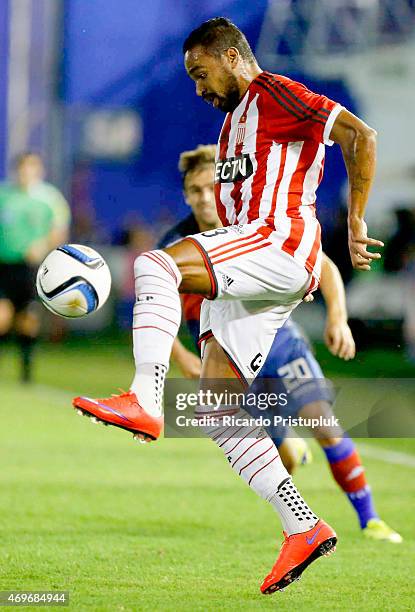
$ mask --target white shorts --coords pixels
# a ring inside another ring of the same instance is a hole
[[[213,335],[227,354],[233,368],[242,379],[249,380],[255,378],[270,349],[278,329],[285,323],[291,313],[314,284],[311,274],[296,260],[273,243],[271,238],[265,238],[257,232],[256,226],[249,224],[226,227],[200,233],[186,238],[194,243],[201,253],[212,282],[212,294],[209,300],[204,300],[201,312],[200,331],[202,358],[204,341]]]

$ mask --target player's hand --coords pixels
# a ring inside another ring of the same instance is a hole
[[[310,293],[303,298],[303,302],[308,303],[313,302],[314,300],[314,296]]]
[[[351,330],[347,322],[332,321],[328,320],[326,324],[324,335],[324,340],[327,347],[332,354],[347,361],[354,358],[355,354],[355,344]]]
[[[372,268],[370,266],[373,260],[377,260],[381,258],[381,254],[377,252],[369,252],[367,249],[368,246],[378,246],[382,247],[385,245],[379,240],[367,237],[367,227],[364,220],[355,218],[349,222],[349,250],[353,268],[359,270],[368,271]]]
[[[175,360],[185,378],[191,378],[196,379],[200,378],[201,370],[201,361],[199,357],[192,352],[185,349],[180,355],[180,357],[176,356]]]

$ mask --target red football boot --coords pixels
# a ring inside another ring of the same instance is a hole
[[[142,441],[147,441],[156,440],[159,436],[163,427],[163,416],[155,417],[146,412],[139,404],[135,393],[130,391],[119,395],[114,395],[108,398],[98,399],[93,399],[86,397],[78,397],[73,399],[73,406],[82,414],[92,418],[96,422],[102,422],[106,425],[112,425],[124,429],[133,433],[135,439]]]
[[[328,555],[335,551],[335,547],[337,540],[336,534],[330,526],[320,519],[312,529],[306,532],[289,536],[284,532],[284,541],[281,547],[280,553],[270,573],[265,579],[260,588],[263,594],[270,594],[276,591],[283,589],[294,581],[298,580],[305,569],[320,556]]]

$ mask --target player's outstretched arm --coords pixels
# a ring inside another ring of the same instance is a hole
[[[326,306],[327,314],[324,338],[326,345],[331,353],[343,359],[348,360],[354,358],[355,354],[355,343],[348,322],[346,299],[344,284],[339,271],[335,264],[328,256],[323,253],[320,287]]]
[[[376,132],[357,117],[344,108],[339,114],[333,126],[330,136],[332,140],[340,145],[348,174],[349,183],[348,206],[349,249],[353,268],[360,270],[370,270],[371,261],[381,258],[380,253],[367,251],[367,246],[383,246],[382,241],[367,237],[367,228],[364,218],[365,209],[375,173],[376,163]]]

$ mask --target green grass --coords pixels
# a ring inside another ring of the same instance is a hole
[[[347,363],[347,367],[336,357],[332,356],[323,343],[317,343],[315,347],[316,356],[325,373],[329,376],[339,374],[343,377],[373,378],[414,378],[415,374],[415,365],[406,358],[402,351],[395,347],[388,349],[377,348],[365,351],[357,352],[356,357]]]
[[[415,562],[413,502],[415,493],[414,469],[371,459],[364,461],[381,515],[402,533],[406,541],[399,546],[368,542],[360,537],[355,516],[329,476],[319,450],[313,447],[316,463],[299,471],[295,481],[314,510],[335,526],[340,542],[335,556],[320,560],[305,573],[302,580],[282,593],[267,598],[259,594],[258,586],[274,561],[281,538],[278,518],[270,507],[247,489],[227,466],[220,451],[209,440],[163,440],[148,446],[135,445],[130,434],[112,428],[94,427],[87,419],[77,417],[70,407],[72,392],[104,395],[114,390],[114,386],[128,387],[132,371],[129,349],[121,344],[95,345],[88,343],[81,351],[79,341],[63,346],[43,346],[38,359],[35,385],[21,388],[16,381],[16,364],[13,352],[1,361],[0,504],[1,547],[0,589],[69,590],[72,610],[213,610],[217,611],[252,610],[414,610],[414,590],[410,574]],[[415,443],[387,440],[387,447],[415,454]]]

